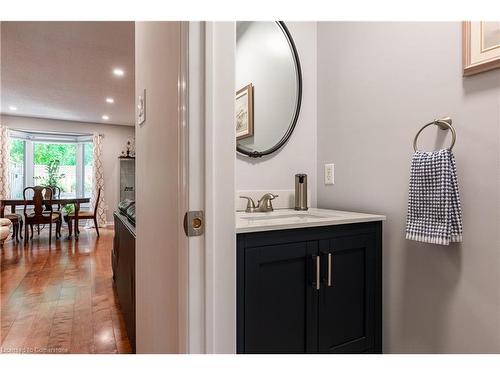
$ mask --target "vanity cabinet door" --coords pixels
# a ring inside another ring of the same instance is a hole
[[[246,248],[244,254],[244,270],[245,268],[243,303],[244,316],[242,322],[243,340],[239,344],[238,352],[251,353],[306,353],[317,352],[317,293],[313,283],[314,268],[316,264],[312,258],[318,254],[318,241],[289,243],[269,246]]]
[[[318,310],[318,352],[323,353],[358,353],[374,351],[375,339],[374,341],[375,320],[376,250],[375,235],[368,234],[341,237],[319,241],[319,249],[321,256],[323,282],[319,291]]]

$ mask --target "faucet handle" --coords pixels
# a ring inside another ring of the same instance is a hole
[[[257,209],[264,212],[269,212],[274,210],[271,201],[278,197],[280,195],[269,193],[265,193],[262,197],[258,202],[258,207]]]
[[[245,196],[238,196],[243,199],[247,199],[247,206],[245,212],[254,212],[256,208],[255,202],[254,201],[251,197]]]

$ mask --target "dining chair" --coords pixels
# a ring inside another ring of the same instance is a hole
[[[98,237],[100,236],[99,231],[97,219],[97,214],[98,204],[100,200],[101,192],[101,188],[98,189],[97,199],[94,204],[94,211],[79,211],[78,216],[78,220],[93,220],[96,231]],[[75,212],[66,215],[70,236],[72,233],[73,221],[75,221]],[[75,226],[75,234],[79,233],[79,229]]]
[[[63,218],[63,214],[61,209],[61,205],[59,202],[57,205],[57,209],[52,211],[54,212],[52,213],[59,215],[59,219],[58,232],[60,238],[61,236],[61,231]],[[62,189],[57,186],[45,186],[52,190],[52,199],[60,199],[61,194],[61,190]],[[44,212],[46,213],[50,211],[50,207],[53,207],[53,205],[45,204],[45,207]],[[40,233],[40,225],[38,225],[38,236]]]
[[[28,239],[33,239],[33,225],[45,224],[49,224],[49,246],[51,245],[52,235],[52,224],[56,223],[56,240],[58,237],[59,215],[54,213],[52,207],[52,196],[53,192],[50,188],[42,186],[37,186],[33,187],[26,187],[23,191],[25,226],[25,244],[27,244]],[[28,212],[28,200],[30,200],[27,193],[31,191],[33,195],[32,199],[34,208],[32,212]],[[28,225],[31,230],[31,237],[29,237],[29,232]],[[44,206],[44,199],[47,203],[47,207]],[[43,211],[48,208],[50,210]]]

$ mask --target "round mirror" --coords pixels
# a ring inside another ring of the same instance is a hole
[[[300,65],[298,55],[289,31],[283,22],[236,22],[236,116],[235,120],[237,151],[251,157],[260,157],[273,153],[285,144],[292,133],[298,118],[301,102],[301,88],[302,82]]]

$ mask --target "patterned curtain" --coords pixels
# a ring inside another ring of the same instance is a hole
[[[9,138],[9,132],[7,127],[0,124],[0,198],[9,198],[10,194],[10,188],[9,165],[9,157],[10,153],[9,146],[10,145]]]
[[[107,207],[105,203],[104,196],[104,175],[102,161],[102,142],[103,136],[99,134],[95,133],[93,136],[93,184],[92,197],[91,201],[92,211],[97,204],[97,221],[99,227],[104,227],[106,224],[106,215]],[[99,188],[101,191],[99,202],[96,202],[98,194]]]

